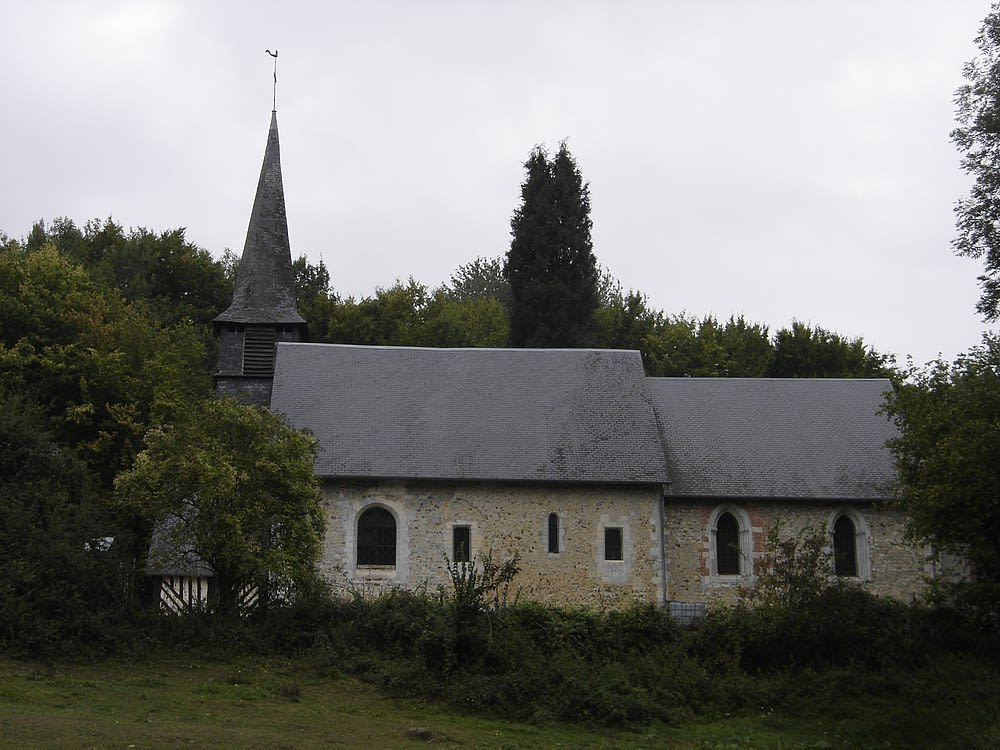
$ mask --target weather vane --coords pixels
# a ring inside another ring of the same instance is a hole
[[[273,52],[266,48],[266,53],[271,56],[274,60],[274,71],[273,76],[274,80],[273,87],[273,98],[272,109],[276,111],[276,85],[277,81],[276,72],[276,68],[278,53],[277,49]]]

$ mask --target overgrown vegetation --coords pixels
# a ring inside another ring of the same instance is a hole
[[[479,638],[471,650],[457,636],[458,609],[453,594],[396,591],[378,598],[331,599],[317,594],[254,618],[225,624],[205,615],[149,620],[141,652],[168,650],[193,662],[217,662],[221,689],[283,700],[304,700],[344,678],[360,678],[392,699],[415,699],[438,707],[423,712],[437,715],[442,708],[461,714],[547,726],[554,723],[626,729],[741,721],[774,729],[799,723],[824,728],[811,736],[824,747],[892,746],[990,748],[1000,735],[1000,715],[983,708],[1000,705],[1000,675],[995,648],[956,614],[875,600],[854,587],[820,592],[805,609],[740,605],[716,611],[689,627],[651,605],[603,613],[519,603],[478,614]],[[280,679],[247,665],[284,660],[288,676]],[[773,746],[771,741],[735,747]],[[662,737],[663,728],[642,730]]]
[[[205,613],[176,617],[148,616],[131,624],[127,639],[116,644],[64,640],[49,658],[135,656],[162,649],[237,665],[275,658],[295,664],[294,677],[279,684],[270,679],[270,693],[293,702],[304,696],[303,684],[360,677],[391,698],[425,700],[458,713],[542,725],[554,722],[631,729],[742,719],[774,726],[810,718],[823,727],[829,748],[889,743],[893,746],[988,748],[1000,737],[1000,715],[981,708],[1000,705],[1000,656],[997,641],[960,612],[881,600],[830,578],[821,533],[807,531],[792,539],[771,539],[763,559],[760,590],[732,606],[718,608],[690,625],[681,625],[664,610],[647,604],[616,612],[594,612],[510,601],[504,594],[517,569],[517,560],[495,561],[490,555],[470,563],[450,563],[452,588],[433,592],[392,591],[376,597],[331,598],[321,587],[303,592],[292,602],[240,620],[221,620]],[[256,686],[259,675],[236,666],[227,684]]]
[[[900,436],[891,442],[899,477],[898,500],[909,516],[911,536],[930,545],[937,556],[946,555],[969,564],[971,576],[939,584],[939,593],[983,619],[984,626],[996,630],[1000,625],[1000,340],[987,334],[982,344],[950,364],[939,361],[924,369],[914,370],[890,397],[886,409],[900,429]]]
[[[198,560],[214,573],[213,606],[222,616],[238,615],[240,591],[254,587],[256,606],[265,607],[313,584],[324,527],[319,482],[312,470],[316,454],[315,440],[291,427],[285,419],[265,408],[243,405],[229,398],[210,398],[195,405],[173,425],[151,430],[132,467],[115,478],[115,503],[147,530],[159,524],[160,549],[150,551],[150,566],[171,570],[190,568]]]

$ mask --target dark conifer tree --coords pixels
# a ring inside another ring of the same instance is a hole
[[[542,147],[535,147],[525,164],[526,178],[521,187],[522,204],[514,213],[511,223],[512,243],[506,259],[504,274],[510,285],[510,344],[521,347],[578,347],[588,345],[593,328],[594,314],[599,302],[597,264],[592,250],[589,187],[584,182],[572,156],[564,143],[551,161]]]

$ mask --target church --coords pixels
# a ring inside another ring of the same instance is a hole
[[[638,351],[575,349],[443,349],[316,344],[307,342],[307,323],[297,311],[282,180],[276,112],[272,113],[265,154],[231,305],[213,321],[220,342],[215,391],[271,408],[317,437],[319,452],[314,471],[321,480],[327,527],[319,570],[334,591],[372,594],[395,588],[434,590],[449,583],[446,561],[468,562],[490,553],[496,561],[518,556],[521,571],[510,592],[525,600],[598,609],[618,609],[635,602],[654,603],[686,619],[752,585],[768,532],[776,527],[788,537],[806,528],[821,529],[829,539],[832,573],[877,594],[907,600],[919,594],[931,569],[927,553],[904,540],[905,516],[889,505],[894,466],[886,444],[896,430],[879,408],[890,383],[883,379],[646,378]],[[165,608],[204,601],[212,571],[160,562],[150,565]]]

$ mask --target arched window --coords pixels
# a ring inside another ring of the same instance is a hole
[[[737,505],[730,504],[717,507],[709,516],[706,529],[707,541],[707,556],[709,583],[728,585],[734,583],[744,584],[753,576],[753,543],[751,519],[746,510]]]
[[[847,515],[840,515],[836,520],[833,527],[833,550],[835,575],[840,576],[856,577],[858,574],[856,532],[854,522]]]
[[[854,578],[864,581],[871,580],[871,563],[870,556],[871,534],[865,519],[861,513],[848,505],[835,510],[829,518],[828,525],[829,542],[833,560],[833,572],[837,577]]]
[[[547,547],[549,553],[559,553],[559,517],[557,513],[550,513],[548,517],[547,534],[547,539],[548,543]]]
[[[724,512],[717,519],[715,536],[717,575],[739,575],[741,571],[740,560],[740,534],[739,525],[732,513]]]
[[[372,507],[362,513],[358,520],[357,535],[357,565],[362,566],[366,565],[381,566],[396,566],[396,524],[395,519],[389,511],[380,507]]]

